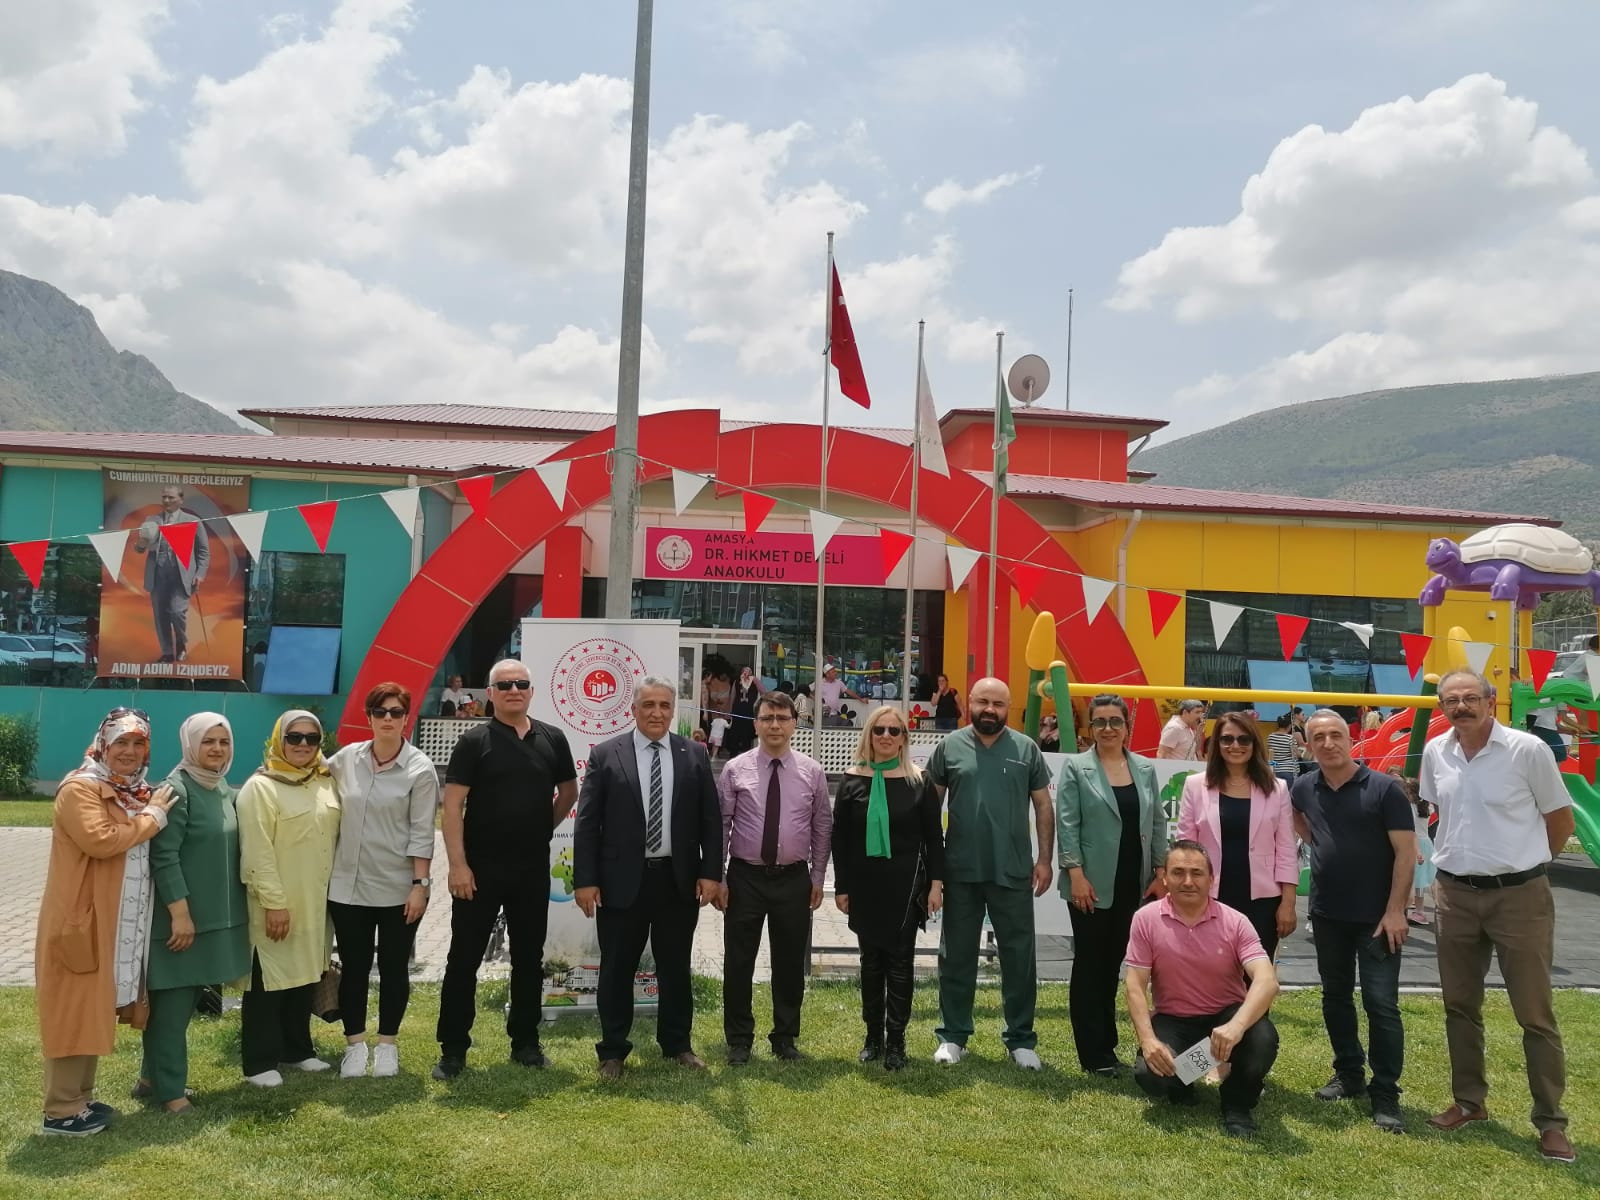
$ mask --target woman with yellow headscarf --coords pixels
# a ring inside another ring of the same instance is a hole
[[[324,732],[316,715],[304,710],[289,710],[278,719],[266,747],[263,766],[244,783],[237,798],[241,871],[247,894],[253,960],[251,984],[242,1003],[241,1053],[246,1082],[270,1088],[282,1084],[281,1065],[304,1071],[325,1071],[330,1065],[316,1055],[310,1032],[312,992],[330,959],[332,941],[327,912],[327,896],[340,824],[340,802],[320,748]]]

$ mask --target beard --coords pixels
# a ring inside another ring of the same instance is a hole
[[[972,726],[987,737],[998,733],[1005,725],[1004,719],[999,715],[991,711],[986,711],[972,717]]]

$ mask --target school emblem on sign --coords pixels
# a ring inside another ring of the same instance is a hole
[[[682,571],[690,565],[694,557],[694,551],[687,539],[675,534],[662,538],[656,548],[655,556],[662,568],[672,572]]]
[[[552,673],[550,695],[561,718],[570,728],[586,733],[603,735],[627,728],[631,722],[631,703],[639,681],[646,673],[640,657],[630,646],[612,639],[596,638],[576,644],[560,657]]]

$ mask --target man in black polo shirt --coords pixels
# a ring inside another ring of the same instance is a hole
[[[1398,1101],[1404,1058],[1404,1036],[1398,1001],[1401,951],[1409,929],[1405,914],[1417,857],[1412,807],[1398,781],[1353,760],[1348,725],[1337,712],[1319,708],[1306,722],[1306,735],[1320,771],[1300,776],[1291,792],[1296,830],[1311,852],[1311,899],[1324,1019],[1334,1054],[1334,1077],[1314,1094],[1322,1101],[1370,1097],[1374,1125],[1386,1132],[1404,1132]],[[1372,1077],[1369,1089],[1353,996],[1358,963],[1363,1004],[1368,1020]]]
[[[542,956],[548,917],[550,844],[554,828],[570,813],[577,796],[575,764],[566,737],[557,727],[530,718],[531,680],[524,664],[508,658],[493,666],[488,680],[494,705],[493,717],[462,734],[451,753],[443,796],[443,831],[449,867],[448,884],[453,900],[450,947],[441,991],[437,1035],[442,1055],[433,1070],[434,1079],[451,1080],[463,1070],[476,1008],[476,976],[497,916],[504,910],[511,960],[508,1024],[512,1060],[530,1068],[547,1065],[539,1041],[542,1000]]]

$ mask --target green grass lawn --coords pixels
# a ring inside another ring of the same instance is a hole
[[[391,1081],[295,1075],[273,1092],[246,1087],[237,1070],[238,1015],[197,1019],[191,1031],[192,1073],[201,1115],[172,1119],[123,1099],[138,1070],[137,1036],[124,1032],[116,1057],[101,1062],[101,1096],[125,1110],[110,1132],[88,1139],[36,1138],[40,1099],[32,995],[27,989],[0,989],[0,1082],[1,1196],[125,1200],[165,1196],[278,1197],[695,1197],[1156,1197],[1581,1197],[1600,1187],[1600,1094],[1599,997],[1566,992],[1558,998],[1573,1081],[1568,1100],[1581,1161],[1574,1168],[1542,1163],[1534,1152],[1517,1032],[1502,995],[1489,1000],[1494,1121],[1453,1136],[1425,1130],[1424,1117],[1449,1100],[1441,1012],[1437,998],[1408,997],[1407,1137],[1382,1136],[1357,1104],[1320,1105],[1309,1095],[1330,1073],[1316,993],[1286,995],[1275,1012],[1284,1047],[1258,1113],[1263,1134],[1249,1145],[1222,1136],[1210,1092],[1201,1109],[1152,1108],[1130,1082],[1091,1082],[1074,1069],[1064,987],[1043,988],[1038,1021],[1045,1072],[1024,1074],[1000,1056],[997,990],[982,989],[972,1056],[955,1069],[931,1064],[935,993],[929,985],[918,990],[911,1068],[896,1075],[854,1063],[861,1033],[852,986],[814,985],[804,1009],[806,1064],[780,1065],[761,1054],[745,1069],[724,1066],[715,984],[702,986],[696,1043],[713,1068],[700,1077],[659,1060],[647,1021],[635,1033],[640,1045],[621,1084],[601,1086],[594,1076],[595,1020],[572,1016],[546,1028],[550,1070],[510,1066],[498,1011],[505,985],[484,984],[476,1047],[465,1075],[449,1086],[428,1079],[437,991],[419,987],[402,1033],[402,1074]],[[343,1043],[334,1027],[318,1025],[318,1043],[327,1058]]]
[[[52,823],[53,799],[49,797],[32,796],[18,799],[0,799],[0,827],[49,827]]]

